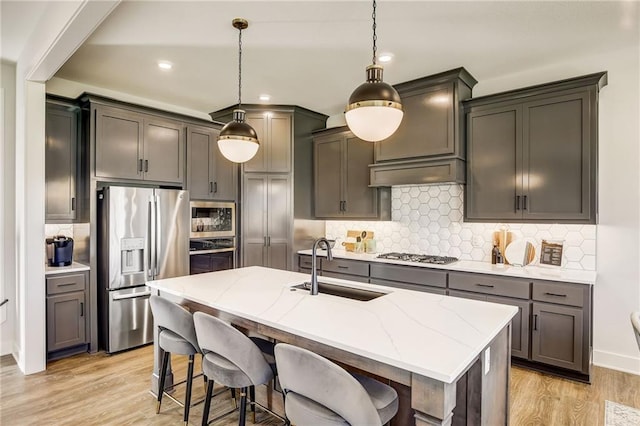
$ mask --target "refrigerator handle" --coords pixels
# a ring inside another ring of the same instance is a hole
[[[147,257],[148,261],[148,265],[147,274],[150,279],[153,279],[153,275],[155,254],[155,237],[154,233],[155,227],[155,213],[154,196],[149,200],[148,217],[149,215],[148,226],[148,244],[147,249],[148,255]]]
[[[161,244],[160,237],[161,239],[161,234],[159,231],[158,227],[161,222],[160,214],[161,210],[159,207],[160,201],[160,196],[155,194],[155,212],[154,235],[155,246],[154,251],[154,280],[158,276],[159,272],[158,263],[158,258],[159,248]]]

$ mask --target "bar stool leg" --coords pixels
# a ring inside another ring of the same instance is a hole
[[[163,357],[161,365],[159,386],[158,388],[157,397],[156,414],[159,414],[161,406],[162,397],[164,392],[165,379],[166,375],[166,371],[169,359],[170,353],[165,350]]]
[[[247,392],[247,388],[242,388],[241,391],[239,419],[239,426],[245,426],[246,420],[246,414]]]
[[[249,389],[249,398],[252,403],[250,406],[252,413],[253,421],[254,425],[256,421],[256,416],[255,399],[255,386],[250,386]]]
[[[238,407],[238,404],[236,396],[236,389],[234,388],[230,388],[231,392],[231,394],[234,406],[237,410]]]
[[[194,362],[194,355],[189,355],[186,388],[184,414],[183,421],[184,419],[184,425],[187,426],[188,424],[188,420],[190,408],[191,395],[192,391],[193,378]]]
[[[211,402],[213,395],[214,381],[210,378],[207,383],[207,389],[204,404],[202,420],[201,426],[208,426],[208,420]]]

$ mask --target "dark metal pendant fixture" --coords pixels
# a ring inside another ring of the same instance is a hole
[[[357,137],[363,140],[373,142],[384,140],[390,136],[398,129],[403,117],[403,110],[400,97],[396,90],[390,85],[383,82],[383,66],[377,65],[376,6],[376,0],[373,0],[373,57],[372,64],[366,68],[366,82],[357,87],[351,95],[345,111],[345,117],[349,128]]]
[[[248,28],[248,21],[241,18],[235,18],[232,22],[233,27],[239,30],[239,48],[238,104],[238,108],[233,110],[233,119],[222,128],[218,138],[218,146],[224,157],[235,163],[242,163],[247,161],[254,157],[259,147],[259,143],[257,135],[255,131],[250,125],[245,122],[245,111],[241,109],[242,55],[242,30]]]

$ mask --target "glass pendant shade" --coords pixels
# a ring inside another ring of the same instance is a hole
[[[250,125],[245,122],[245,111],[241,110],[233,110],[233,120],[227,123],[222,129],[218,138],[218,146],[224,157],[233,162],[238,163],[243,163],[253,158],[257,152],[259,147],[259,143],[256,132]]]
[[[367,69],[367,81],[356,88],[350,97],[345,112],[345,119],[350,130],[360,139],[371,142],[381,141],[389,137],[398,129],[403,117],[403,111],[400,96],[392,86],[382,81],[382,67],[378,65],[370,65]]]

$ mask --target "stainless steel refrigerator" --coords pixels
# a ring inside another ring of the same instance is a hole
[[[150,280],[189,275],[189,242],[190,222],[189,197],[187,191],[166,189],[110,186],[101,190],[98,195],[98,277],[99,327],[101,345],[109,354],[153,342],[153,319],[148,300],[151,292],[145,283]]]

